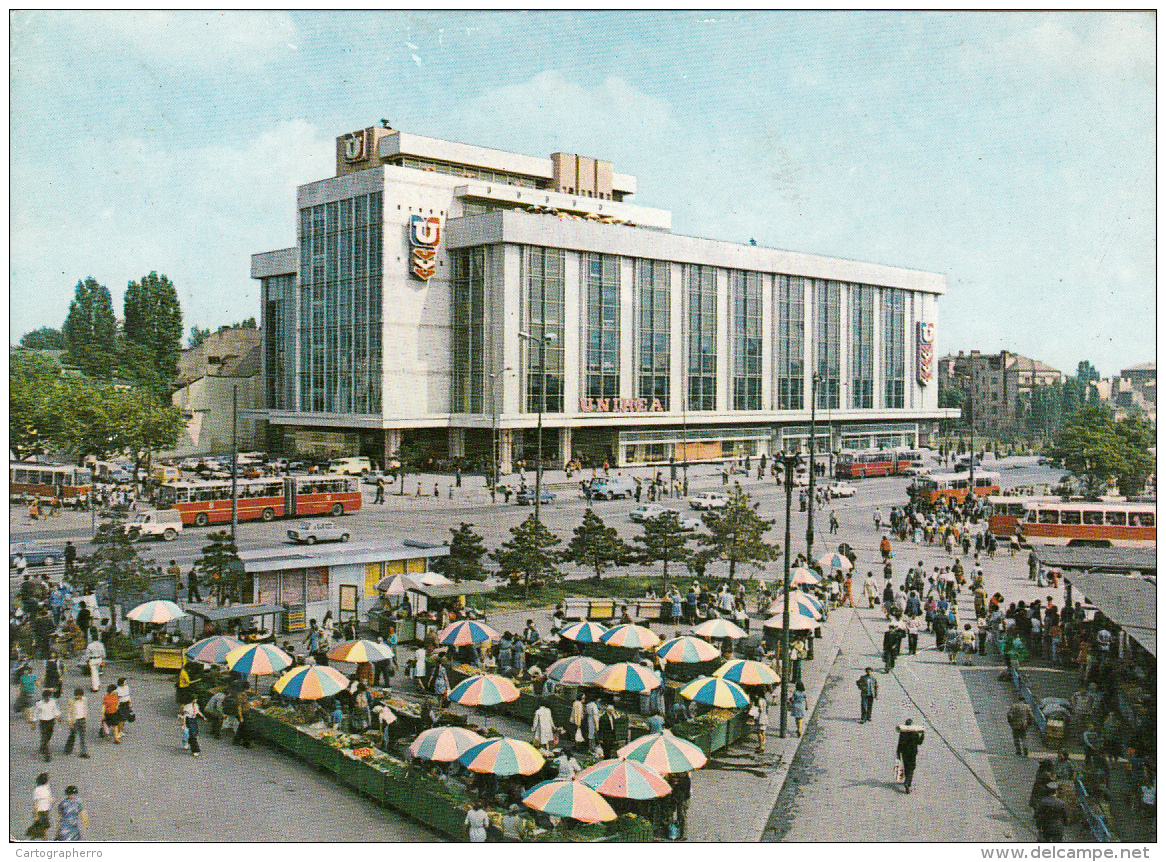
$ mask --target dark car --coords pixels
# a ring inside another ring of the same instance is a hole
[[[15,565],[15,557],[18,552],[22,553],[26,562],[30,566],[41,565],[52,566],[55,562],[64,560],[64,548],[60,546],[38,545],[28,542],[10,542],[10,568]]]
[[[517,492],[516,501],[519,505],[532,505],[535,499],[535,492],[533,488],[528,488]],[[541,492],[539,499],[541,504],[553,503],[557,496],[544,488]]]

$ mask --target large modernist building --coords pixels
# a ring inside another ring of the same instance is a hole
[[[272,450],[361,453],[382,462],[403,443],[419,445],[436,459],[489,460],[494,440],[503,466],[518,458],[535,459],[537,419],[542,412],[544,458],[560,464],[573,455],[620,465],[678,462],[807,448],[814,389],[820,449],[926,445],[942,417],[931,372],[942,275],[674,234],[669,212],[630,203],[637,182],[601,160],[563,153],[537,158],[372,127],[336,138],[336,175],[298,188],[296,246],[253,256],[251,275],[261,281],[265,411]]]

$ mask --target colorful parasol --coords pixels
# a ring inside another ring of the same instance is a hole
[[[822,614],[814,604],[808,601],[806,595],[794,592],[790,592],[790,615],[799,614],[817,620],[822,619]],[[765,612],[766,616],[780,616],[784,611],[785,604],[781,599],[777,599],[768,606]]]
[[[251,644],[237,648],[226,655],[225,660],[227,668],[241,674],[268,675],[276,673],[290,666],[293,660],[280,649],[269,644]]]
[[[636,692],[649,691],[661,685],[660,681],[653,670],[640,665],[628,662],[621,662],[609,666],[605,673],[595,679],[594,684],[610,691],[623,691]]]
[[[316,700],[334,695],[348,687],[349,681],[347,677],[334,668],[326,666],[301,666],[288,671],[274,685],[274,691],[287,697],[303,700]]]
[[[791,613],[790,618],[789,627],[791,631],[811,631],[820,627],[821,623],[811,618],[800,613]],[[768,619],[764,624],[764,628],[781,630],[784,626],[783,621],[783,616],[776,616]]]
[[[389,596],[400,596],[411,590],[415,589],[418,584],[408,576],[399,574],[388,576],[382,579],[375,584],[375,589]]]
[[[327,652],[327,657],[333,660],[352,663],[374,662],[394,658],[393,648],[388,643],[379,643],[365,639],[340,643]]]
[[[574,819],[584,823],[596,823],[610,821],[616,819],[616,814],[609,804],[595,790],[577,781],[556,779],[542,782],[533,787],[523,798],[523,803],[529,808],[555,816]]]
[[[453,762],[471,748],[485,741],[479,734],[465,728],[441,726],[429,729],[419,734],[408,749],[408,754],[415,758],[441,762]]]
[[[614,758],[599,762],[579,773],[576,777],[577,781],[586,785],[604,796],[631,799],[647,799],[663,797],[671,791],[670,785],[660,774],[653,769],[637,761],[623,758]]]
[[[607,632],[608,628],[601,624],[587,621],[583,621],[566,627],[560,631],[560,637],[581,643],[593,643],[600,642],[603,634]]]
[[[494,674],[478,674],[465,679],[449,692],[449,700],[465,706],[490,706],[505,702],[511,702],[519,699],[519,692],[512,682],[504,677]]]
[[[660,643],[661,638],[649,629],[645,627],[632,624],[616,625],[602,634],[600,641],[611,646],[637,649],[654,648]]]
[[[520,740],[503,737],[496,737],[473,746],[457,758],[458,762],[473,772],[500,776],[531,775],[539,771],[545,763],[543,756],[531,745]]]
[[[185,655],[189,660],[210,664],[222,663],[228,653],[237,648],[243,646],[242,642],[230,636],[214,635],[198,641],[185,651]]]
[[[713,672],[713,676],[734,682],[740,685],[770,685],[780,683],[780,677],[774,669],[762,662],[742,659],[734,659],[727,662]]]
[[[747,633],[729,620],[721,619],[714,619],[701,624],[693,630],[693,634],[700,637],[742,639],[747,637]]]
[[[821,581],[817,575],[808,569],[803,567],[796,567],[791,571],[790,580],[791,587],[803,584],[813,586],[820,585]]]
[[[717,677],[700,677],[684,686],[678,693],[682,697],[695,702],[728,709],[737,709],[749,706],[749,697],[737,683]]]
[[[696,637],[690,636],[682,636],[668,640],[656,650],[657,656],[667,662],[684,663],[694,663],[708,661],[721,657],[720,651],[707,642]]]
[[[501,639],[501,634],[485,623],[473,620],[460,620],[447,626],[438,633],[437,637],[439,645],[454,646],[466,646]]]
[[[145,603],[134,608],[126,614],[126,618],[143,623],[163,624],[186,617],[187,613],[176,603],[168,600],[158,600]]]
[[[691,742],[675,737],[668,729],[661,732],[642,736],[617,751],[619,757],[639,762],[664,775],[685,772],[700,768],[707,762],[707,758],[701,749]]]
[[[819,559],[818,563],[824,570],[833,569],[837,569],[843,571],[849,571],[852,567],[850,560],[846,557],[836,552],[826,555]]]
[[[607,665],[593,658],[582,656],[575,656],[559,659],[547,668],[546,675],[550,678],[567,685],[587,685],[592,683],[607,670]]]

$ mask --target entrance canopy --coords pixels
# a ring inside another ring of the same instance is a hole
[[[1148,652],[1156,658],[1156,585],[1140,577],[1068,571],[1064,578],[1106,617],[1115,623]]]

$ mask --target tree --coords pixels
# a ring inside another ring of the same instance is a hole
[[[1145,486],[1146,478],[1155,468],[1155,461],[1150,449],[1156,445],[1155,430],[1141,415],[1134,415],[1118,422],[1115,429],[1119,441],[1122,460],[1122,465],[1117,475],[1119,493],[1127,497],[1141,494]]]
[[[708,559],[721,559],[729,563],[729,580],[734,579],[737,565],[741,564],[763,569],[764,564],[777,558],[779,549],[765,542],[764,535],[777,521],[762,518],[758,513],[759,504],[751,502],[750,496],[737,486],[731,495],[728,504],[718,511],[710,511],[702,517],[709,534],[697,536],[699,543],[705,548]]]
[[[606,525],[591,509],[586,509],[582,523],[575,529],[573,537],[564,551],[562,559],[594,571],[596,581],[601,580],[603,571],[618,564],[626,564],[632,550],[619,536],[615,529]]]
[[[146,347],[159,377],[168,382],[177,373],[177,355],[181,347],[182,329],[182,312],[176,289],[167,276],[152,271],[138,282],[130,281],[124,298],[124,331],[126,339]]]
[[[1124,465],[1122,447],[1112,415],[1109,410],[1101,406],[1088,406],[1079,410],[1070,418],[1065,427],[1057,436],[1050,453],[1053,458],[1062,463],[1077,480],[1081,482],[1085,495],[1094,497],[1100,496],[1106,489],[1111,478],[1121,475]]]
[[[197,347],[211,335],[209,328],[201,328],[195,326],[190,329],[188,340],[188,347],[193,348]]]
[[[38,329],[28,332],[20,340],[20,346],[34,350],[62,350],[66,349],[65,337],[62,331],[48,326],[44,326]]]
[[[120,600],[130,598],[147,590],[153,577],[161,574],[161,569],[153,559],[139,558],[133,539],[124,528],[125,516],[112,511],[103,516],[103,521],[92,541],[97,546],[93,553],[79,560],[74,570],[73,582],[90,592],[103,584],[108,590],[108,602],[113,628],[117,628],[117,608]]]
[[[116,353],[117,323],[109,290],[91,277],[87,277],[84,281],[79,281],[63,327],[63,332],[70,361],[88,375],[99,379],[108,379],[112,373],[111,359]]]
[[[61,393],[62,385],[59,367],[45,355],[34,351],[20,351],[10,356],[9,426],[10,430],[9,446],[17,460],[23,460],[33,454],[43,454],[52,447],[62,427]]]
[[[663,565],[663,583],[665,592],[668,586],[668,567],[670,563],[685,564],[692,559],[692,550],[689,544],[691,534],[681,527],[678,515],[672,511],[667,511],[661,515],[644,521],[641,534],[635,538],[633,552],[640,565],[648,566],[660,561]]]
[[[472,525],[463,522],[457,530],[449,529],[453,537],[449,543],[450,552],[449,556],[436,558],[432,564],[433,570],[455,581],[468,580],[482,581],[487,577],[488,572],[482,563],[482,557],[488,552],[482,541],[482,537],[473,532]]]
[[[490,553],[490,557],[500,565],[504,573],[522,573],[524,585],[524,596],[528,594],[531,582],[535,580],[556,580],[559,574],[557,567],[559,556],[552,548],[561,543],[561,539],[550,532],[541,520],[536,520],[532,514],[518,526],[511,528],[513,538],[507,541],[497,550]]]
[[[237,547],[229,531],[223,530],[206,535],[211,544],[201,549],[203,556],[195,562],[193,567],[203,584],[207,586],[211,594],[215,595],[217,604],[221,606],[225,600],[238,601],[244,575],[238,561]]]
[[[112,359],[114,372],[113,376],[126,381],[132,381],[135,385],[148,391],[159,400],[165,399],[169,392],[169,378],[164,378],[158,373],[153,353],[149,347],[127,338],[123,332],[119,332],[117,339],[117,354]]]
[[[400,465],[392,469],[398,484],[398,495],[405,495],[405,478],[411,470],[419,470],[424,456],[423,450],[415,443],[403,441],[391,457]]]
[[[185,418],[180,409],[172,405],[161,405],[147,391],[113,386],[80,378],[63,380],[60,400],[62,423],[52,439],[56,448],[82,458],[86,455],[92,455],[101,460],[114,453],[127,453],[137,458],[143,454],[148,459],[151,452],[159,449],[172,448],[185,424]]]

